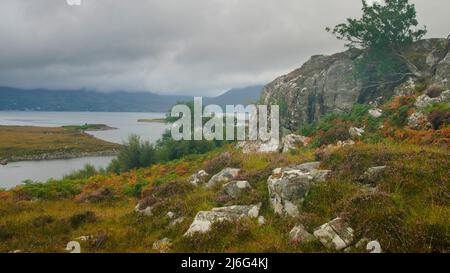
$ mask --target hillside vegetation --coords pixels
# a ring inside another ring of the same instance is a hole
[[[450,200],[449,121],[443,120],[436,129],[414,130],[405,125],[407,118],[402,114],[415,112],[414,97],[397,97],[381,106],[384,115],[376,119],[369,114],[370,106],[356,105],[350,113],[324,117],[321,121],[298,129],[310,138],[310,143],[286,153],[247,154],[235,149],[235,144],[227,144],[202,154],[184,155],[181,159],[164,161],[140,168],[115,174],[88,169],[71,175],[62,180],[43,183],[28,183],[11,190],[0,192],[0,252],[19,250],[26,252],[64,252],[66,243],[81,236],[91,236],[89,240],[81,242],[83,252],[156,252],[161,250],[154,247],[154,243],[164,238],[170,238],[170,245],[164,251],[181,252],[336,252],[317,241],[305,243],[293,242],[288,234],[300,222],[310,233],[321,225],[337,217],[344,219],[354,229],[355,243],[362,238],[378,240],[385,252],[448,252],[450,248]],[[320,169],[332,170],[326,182],[313,185],[301,206],[299,216],[291,217],[275,214],[269,202],[268,179],[274,169],[320,160]],[[252,205],[261,203],[260,214],[266,219],[262,226],[255,218],[213,223],[210,232],[183,237],[198,212],[233,205]],[[192,174],[204,169],[209,175],[207,179],[227,167],[241,168],[237,180],[247,180],[254,190],[236,199],[226,195],[220,185],[210,188],[192,185],[188,180]],[[375,166],[387,166],[387,171],[372,185],[363,184],[360,180],[366,169]],[[366,128],[364,136],[354,138],[354,145],[336,145],[337,142],[349,142],[348,129],[351,125]],[[134,210],[141,199],[152,204],[152,216],[147,216]],[[346,248],[346,252],[366,252],[365,246]],[[449,111],[443,106],[436,105],[430,111]],[[179,221],[175,223],[168,213],[173,213]]]

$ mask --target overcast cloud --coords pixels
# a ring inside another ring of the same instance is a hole
[[[67,5],[65,0],[0,0],[0,85],[29,88],[72,89],[85,88],[106,91],[116,90],[149,91],[165,94],[213,95],[230,88],[270,82],[276,77],[298,67],[312,55],[317,54],[332,53],[343,49],[343,45],[323,29],[327,26],[333,26],[346,18],[360,16],[361,0],[124,0],[82,0],[82,5],[77,7]],[[450,32],[450,0],[414,0],[421,23],[428,25],[429,37],[446,37]]]

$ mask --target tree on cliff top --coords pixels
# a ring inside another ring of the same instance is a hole
[[[420,28],[416,15],[415,4],[410,4],[408,0],[387,0],[377,1],[369,4],[367,0],[363,0],[363,14],[361,19],[354,19],[348,18],[346,23],[339,24],[332,29],[327,28],[327,31],[332,32],[339,40],[343,40],[349,42],[345,45],[350,48],[358,48],[366,50],[367,54],[365,61],[366,68],[375,67],[379,77],[394,73],[398,73],[403,79],[406,74],[398,70],[402,65],[406,67],[409,73],[421,78],[419,70],[401,54],[401,50],[406,46],[421,39],[426,33],[426,27]]]

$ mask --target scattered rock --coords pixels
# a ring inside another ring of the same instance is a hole
[[[366,250],[370,253],[378,254],[383,252],[382,251],[381,244],[377,241],[372,241],[367,244],[366,249]]]
[[[383,115],[383,111],[382,110],[378,108],[375,108],[368,111],[369,115],[375,118],[379,118]]]
[[[24,252],[21,250],[12,250],[14,251],[9,251],[8,254],[18,254]]]
[[[206,185],[206,187],[211,188],[215,187],[217,185],[230,182],[237,178],[238,174],[239,176],[240,169],[230,168],[226,168],[220,172],[212,177]]]
[[[202,211],[198,212],[193,222],[184,236],[191,236],[196,233],[205,233],[209,231],[213,223],[227,221],[235,221],[245,217],[250,218],[258,218],[260,207],[262,205],[253,205],[251,206],[232,206],[228,207],[214,208],[209,211]]]
[[[185,218],[184,217],[180,217],[174,220],[170,223],[170,226],[175,226],[180,224],[184,222]]]
[[[313,182],[321,182],[325,181],[330,173],[328,170],[317,170],[321,162],[312,162],[289,168],[280,168],[274,170],[272,176],[269,177],[268,182],[269,195],[271,206],[277,214],[286,214],[293,217],[297,216],[299,212],[298,209],[298,205],[302,203],[305,197],[306,197]]]
[[[353,241],[354,235],[353,229],[348,226],[342,218],[337,218],[323,225],[314,231],[314,235],[325,247],[339,251],[351,245]]]
[[[258,219],[258,223],[260,226],[265,225],[266,221],[264,217],[265,216],[259,216]]]
[[[307,145],[310,141],[310,138],[303,136],[293,134],[289,134],[282,138],[282,151],[283,153],[287,153],[292,150],[296,150],[298,146],[303,146]]]
[[[153,247],[153,249],[161,253],[166,253],[169,251],[172,246],[171,240],[168,238],[164,238],[160,240],[154,242]]]
[[[153,207],[149,206],[148,206],[144,208],[141,207],[141,204],[139,204],[135,207],[134,211],[139,214],[150,217],[151,216],[153,215],[152,211]]]
[[[411,129],[418,130],[428,130],[432,128],[432,124],[429,122],[427,117],[424,113],[420,112],[414,112],[408,119],[408,125]]]
[[[94,239],[94,236],[90,236],[90,235],[88,236],[81,236],[77,238],[75,238],[75,240],[82,241],[86,242],[87,241]]]
[[[349,133],[350,137],[355,138],[353,139],[361,137],[365,132],[364,128],[351,127],[349,130]]]
[[[228,194],[231,198],[237,199],[241,197],[244,193],[249,192],[252,188],[249,182],[247,181],[234,181],[228,183],[223,186],[223,189],[227,195]]]
[[[6,159],[0,158],[0,165],[7,165],[8,163],[8,161]]]
[[[169,219],[173,219],[175,217],[175,213],[171,212],[169,212],[168,211],[167,216]]]
[[[317,239],[313,236],[313,235],[306,231],[306,230],[303,225],[297,225],[291,230],[289,236],[291,244],[292,243],[298,244],[311,242]]]
[[[361,183],[366,184],[376,184],[383,175],[387,169],[387,166],[379,166],[375,167],[372,167],[370,168],[358,179]]]
[[[200,170],[200,171],[192,175],[188,180],[188,182],[196,186],[199,185],[205,184],[207,179],[209,175],[206,171],[202,170]]]

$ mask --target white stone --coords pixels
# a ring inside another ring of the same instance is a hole
[[[383,115],[383,111],[381,109],[375,108],[370,110],[369,111],[369,115],[375,118],[379,118]]]

